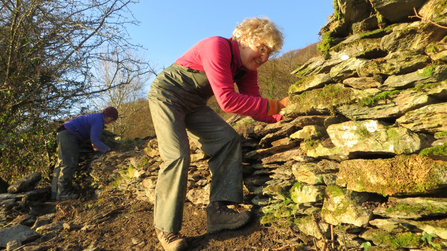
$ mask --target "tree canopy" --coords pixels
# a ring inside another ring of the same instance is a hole
[[[92,70],[99,61],[111,61],[124,67],[130,62],[124,60],[116,61],[112,55],[138,47],[130,42],[126,32],[126,25],[137,23],[127,7],[138,2],[130,0],[96,0],[92,1],[78,0],[8,0],[0,2],[0,160],[3,165],[3,171],[11,171],[11,168],[31,168],[33,161],[44,156],[48,149],[55,146],[48,134],[52,132],[47,126],[51,120],[67,116],[75,105],[82,108],[87,97],[116,86],[105,86],[97,88]],[[145,65],[144,63],[133,61],[129,63]],[[119,85],[127,83],[115,83]]]

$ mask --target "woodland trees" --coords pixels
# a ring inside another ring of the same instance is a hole
[[[128,6],[137,2],[130,0],[97,0],[93,1],[71,0],[5,0],[0,3],[0,133],[0,161],[2,170],[1,175],[8,180],[7,175],[14,176],[21,172],[51,163],[52,159],[49,153],[54,152],[55,144],[54,130],[49,121],[69,115],[75,106],[82,112],[86,107],[85,101],[87,97],[126,83],[117,82],[110,86],[93,88],[96,80],[91,70],[99,61],[112,62],[125,68],[127,63],[145,68],[143,62],[122,59],[118,61],[109,55],[134,48],[125,32],[125,26],[136,22],[129,13]]]

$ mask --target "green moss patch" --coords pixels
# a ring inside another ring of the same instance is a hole
[[[396,95],[402,91],[398,90],[395,90],[393,91],[386,91],[378,94],[373,97],[369,97],[365,98],[360,101],[360,104],[362,107],[365,106],[371,107],[375,105],[380,100],[386,100],[389,96],[393,96]]]
[[[378,232],[374,234],[374,235],[377,240],[378,241],[383,244],[390,247],[391,248],[403,248],[401,247],[413,248],[422,247],[424,243],[419,235],[410,232],[398,233],[395,235],[390,234],[386,232]]]
[[[294,96],[292,97],[293,101],[296,105],[296,112],[301,113],[307,113],[312,108],[320,106],[334,106],[336,107],[345,104],[350,103],[352,99],[353,92],[350,88],[346,88],[341,84],[331,84],[319,89],[312,90],[305,92],[300,95]]]
[[[447,170],[446,162],[416,155],[399,155],[394,158],[388,159],[384,159],[362,160],[363,159],[345,161],[341,163],[339,176],[344,177],[344,181],[348,186],[356,189],[356,191],[365,191],[378,193],[384,196],[401,194],[414,195],[428,192],[432,192],[445,186],[445,182],[443,176]],[[371,182],[371,179],[381,180],[381,182]],[[361,186],[364,190],[358,190]]]
[[[418,154],[422,157],[424,156],[441,155],[447,155],[447,143],[445,143],[442,145],[424,149]]]

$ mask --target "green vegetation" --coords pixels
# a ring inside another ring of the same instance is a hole
[[[334,15],[336,18],[336,20],[341,20],[342,18],[342,17],[338,4],[337,0],[333,0],[333,3]]]
[[[361,186],[365,187],[365,191],[374,192],[386,196],[400,194],[417,194],[429,191],[434,191],[440,188],[440,184],[444,184],[443,179],[438,173],[442,173],[447,168],[439,162],[426,157],[421,157],[417,155],[408,155],[402,154],[389,159],[380,159],[362,160],[358,164],[365,168],[370,169],[369,173],[374,177],[380,178],[383,181],[379,184],[370,182],[370,177],[365,177],[361,174],[362,170],[354,168],[351,172],[346,169],[342,169],[340,175],[355,180],[349,181]]]
[[[421,73],[417,72],[418,75],[423,77],[427,77],[431,76],[434,72],[435,68],[439,65],[435,64],[433,64],[428,66],[424,68],[423,67],[423,72]]]
[[[407,215],[415,214],[423,212],[439,213],[443,213],[447,212],[447,208],[441,208],[435,207],[432,205],[426,205],[428,206],[420,205],[412,205],[404,203],[396,205],[397,206],[387,208],[386,211],[387,213],[402,212],[409,214]]]
[[[370,131],[361,123],[360,122],[356,122],[356,128],[355,133],[361,137],[361,139],[367,139],[372,137],[372,135]]]
[[[145,156],[146,157],[142,158],[138,164],[137,168],[139,169],[147,165],[149,161],[149,158]]]
[[[70,1],[61,1],[44,0],[40,1],[3,1],[0,22],[0,62],[2,66],[0,73],[1,86],[0,91],[0,175],[5,181],[10,182],[28,173],[40,171],[45,182],[52,178],[50,168],[56,164],[56,129],[60,123],[73,115],[73,108],[81,114],[87,113],[91,104],[86,99],[99,92],[111,89],[99,87],[93,80],[99,70],[92,67],[102,60],[112,62],[111,55],[118,51],[127,51],[140,48],[129,41],[125,27],[137,23],[131,14],[127,19],[115,19],[128,11],[132,2],[99,0],[94,3],[76,0]],[[120,68],[127,69],[132,65],[138,65],[139,70],[145,68],[146,63],[129,60],[112,61]],[[112,51],[100,48],[112,48],[117,51]]]
[[[429,83],[415,86],[413,89],[416,91],[425,91],[436,88],[437,87],[441,85],[446,83],[445,79],[444,81],[433,83]]]
[[[305,152],[309,151],[307,150],[315,149],[319,144],[319,140],[317,140],[312,137],[307,137],[309,138],[304,139],[302,143],[301,141],[300,148]]]
[[[296,204],[290,202],[290,200],[285,200],[285,201],[271,205],[263,207],[262,210],[263,215],[261,220],[261,224],[268,225],[266,224],[282,227],[290,227],[293,223],[294,213],[293,215],[294,208]]]
[[[329,32],[326,32],[322,34],[322,38],[320,42],[317,47],[319,51],[323,53],[323,54],[326,59],[329,55],[329,51],[333,43],[333,39],[331,36]]]
[[[365,251],[369,251],[367,250],[372,247],[372,244],[369,242],[363,242],[361,246],[363,248],[364,248]]]
[[[447,143],[445,143],[442,145],[424,149],[418,154],[422,157],[424,156],[437,155],[447,155]]]
[[[132,179],[131,178],[130,176],[132,175],[135,169],[132,165],[129,165],[129,167],[127,169],[121,170],[118,172],[120,173],[122,177],[124,177],[128,180]]]
[[[327,196],[332,197],[343,196],[345,193],[345,189],[342,188],[338,186],[332,185],[328,185],[325,190],[327,195]]]
[[[394,235],[386,232],[376,232],[375,234],[375,238],[381,243],[392,248],[397,249],[395,248],[410,247],[422,247],[423,243],[423,242],[420,236],[414,233],[408,232],[398,233]]]
[[[447,132],[438,132],[433,135],[437,138],[443,138],[447,137]]]
[[[350,88],[346,88],[341,84],[331,84],[319,89],[311,90],[296,96],[293,96],[292,99],[296,107],[295,113],[305,114],[312,108],[318,107],[319,105],[330,106],[339,106],[351,102],[353,92]]]
[[[378,23],[382,23],[384,22],[383,17],[383,15],[379,13],[380,12],[376,9],[374,9],[376,14],[377,21]]]
[[[373,97],[368,97],[364,99],[360,100],[360,104],[362,107],[365,106],[371,107],[375,105],[379,100],[385,100],[390,96],[395,95],[401,92],[400,90],[396,90],[392,91],[385,91],[378,94]]]
[[[290,197],[288,193],[289,192],[285,190],[283,186],[279,185],[269,185],[262,190],[264,194],[266,194],[275,195],[275,194],[280,196],[286,200],[286,199]]]
[[[110,183],[110,185],[116,189],[118,189],[122,180],[123,180],[123,177],[119,176],[115,179],[115,180]]]
[[[441,250],[441,245],[433,242],[433,238],[439,237],[437,235],[432,233],[428,233],[424,231],[422,234],[422,238],[421,238],[423,242],[422,246],[428,245],[426,246],[431,246],[436,250]]]

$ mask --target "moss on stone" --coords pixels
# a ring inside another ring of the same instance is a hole
[[[333,38],[331,37],[329,32],[324,32],[321,37],[322,38],[320,43],[318,43],[317,48],[320,52],[322,52],[326,60],[327,56],[328,58],[330,47],[331,49],[331,45]]]
[[[374,9],[376,13],[377,22],[379,23],[383,23],[384,22],[383,17],[383,16],[378,10],[374,8]]]
[[[312,216],[305,216],[303,217],[299,217],[295,219],[294,220],[294,224],[296,225],[300,225],[305,224],[309,222],[313,222]]]
[[[424,156],[439,155],[447,155],[447,143],[445,143],[442,145],[423,149],[419,154],[419,156],[424,157]]]
[[[434,220],[426,221],[427,224],[431,226],[442,228],[447,228],[447,219],[441,219],[437,220]]]
[[[437,138],[443,138],[447,137],[447,132],[438,132],[433,135]]]
[[[408,232],[398,233],[394,235],[389,233],[385,231],[379,231],[375,233],[374,234],[375,238],[381,243],[391,248],[413,247],[420,247],[424,244],[420,236],[414,233]]]
[[[143,157],[138,164],[137,168],[141,168],[145,166],[149,163],[149,158],[147,157]]]
[[[407,215],[416,214],[423,212],[440,213],[442,213],[447,212],[447,207],[436,207],[432,205],[426,205],[428,206],[420,205],[412,205],[407,203],[403,203],[397,205],[393,207],[387,208],[386,211],[387,213],[402,212],[407,213]]]
[[[289,196],[289,195],[283,186],[279,185],[269,185],[263,189],[263,194],[275,194],[280,195],[285,198],[288,198]]]
[[[356,122],[356,128],[355,133],[361,137],[361,140],[369,138],[373,137],[372,136],[371,132],[362,124],[360,122]]]
[[[345,88],[342,84],[331,84],[319,89],[311,90],[298,95],[292,97],[293,103],[296,104],[296,112],[305,113],[313,107],[318,107],[319,105],[323,105],[328,107],[332,105],[333,106],[337,106],[345,104],[350,103],[353,95],[353,91],[349,88]]]
[[[263,207],[262,210],[263,215],[261,219],[261,224],[268,225],[276,226],[284,228],[288,228],[292,225],[294,221],[293,208],[296,205],[292,203],[291,204],[283,202],[281,202],[265,207]]]
[[[445,83],[445,79],[444,81],[432,83],[423,84],[415,86],[413,89],[416,91],[422,91],[426,92],[427,91],[435,88]]]
[[[345,193],[345,189],[342,188],[338,186],[332,185],[328,185],[326,188],[325,192],[328,197],[332,197],[343,196]]]
[[[421,157],[413,154],[414,155],[398,155],[394,158],[386,159],[358,160],[354,161],[355,165],[359,165],[363,168],[343,168],[344,163],[349,163],[352,161],[342,162],[339,175],[346,178],[344,182],[356,188],[356,191],[364,191],[380,193],[384,196],[400,194],[417,194],[434,191],[442,187],[444,183],[444,178],[439,176],[446,171],[445,161],[440,161],[425,157]],[[383,181],[379,183],[374,183],[370,182],[371,177],[375,177]],[[363,169],[368,169],[369,174],[366,178]],[[361,184],[364,190],[359,190],[359,184]]]
[[[349,43],[339,43],[331,48],[331,51],[338,52],[339,52],[347,48],[354,47],[362,48],[364,50],[358,54],[351,56],[354,57],[359,57],[364,54],[380,46],[380,44],[381,38],[362,38],[372,34],[374,33],[362,33],[364,34],[360,34],[359,38]]]
[[[311,137],[304,139],[302,143],[301,141],[300,147],[303,152],[307,152],[308,151],[316,148],[317,146],[318,148],[319,141]]]
[[[395,90],[393,91],[385,91],[378,94],[373,97],[368,97],[361,100],[360,99],[360,104],[362,107],[366,106],[371,107],[375,105],[379,100],[384,100],[388,98],[390,96],[395,95],[401,92],[400,90]]]
[[[337,0],[333,0],[333,6],[334,12],[333,14],[337,20],[341,20],[342,19],[342,15],[339,8],[338,3],[338,1]]]
[[[433,64],[428,66],[424,68],[423,67],[423,72],[421,73],[417,72],[418,75],[423,77],[427,77],[431,76],[434,72],[434,71],[437,66],[436,64]]]

